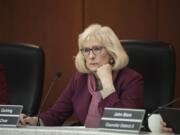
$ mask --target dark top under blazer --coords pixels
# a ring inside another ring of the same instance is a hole
[[[53,106],[46,112],[40,114],[40,117],[44,124],[48,126],[53,126],[62,125],[65,120],[73,113],[74,113],[76,117],[83,126],[84,124],[88,110],[91,100],[91,95],[88,90],[88,74],[84,74],[77,72],[72,78],[66,88]],[[143,108],[144,104],[143,87],[143,80],[142,76],[133,70],[128,68],[124,68],[124,69],[119,71],[114,81],[114,84],[116,91],[104,99],[103,98],[99,104],[99,110],[101,114],[101,116],[105,107],[127,108]]]

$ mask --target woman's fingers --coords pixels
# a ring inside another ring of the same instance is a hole
[[[161,121],[161,124],[163,132],[173,132],[173,129],[166,126],[168,125],[163,121]]]

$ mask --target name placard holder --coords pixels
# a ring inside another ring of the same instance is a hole
[[[145,114],[145,110],[143,109],[135,109],[117,108],[105,108],[103,115],[102,119],[101,117],[100,128],[98,129],[102,130],[111,131],[124,132],[139,133],[141,128],[143,119]]]
[[[19,117],[22,111],[23,107],[22,105],[0,105],[0,127],[17,127],[19,123]]]

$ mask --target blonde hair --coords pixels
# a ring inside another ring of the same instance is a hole
[[[79,51],[75,57],[75,65],[78,71],[82,73],[88,73],[90,72],[86,66],[85,58],[84,57],[80,50],[82,49],[84,44],[87,42],[92,41],[96,41],[100,43],[102,43],[110,56],[114,59],[113,60],[112,70],[116,71],[121,69],[128,65],[128,61],[129,63],[129,58],[127,54],[121,44],[120,41],[116,35],[110,27],[106,26],[102,26],[98,24],[93,24],[89,26],[81,33],[79,35],[78,43]]]

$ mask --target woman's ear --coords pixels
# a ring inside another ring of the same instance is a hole
[[[114,59],[112,57],[109,62],[109,64],[114,65]]]

